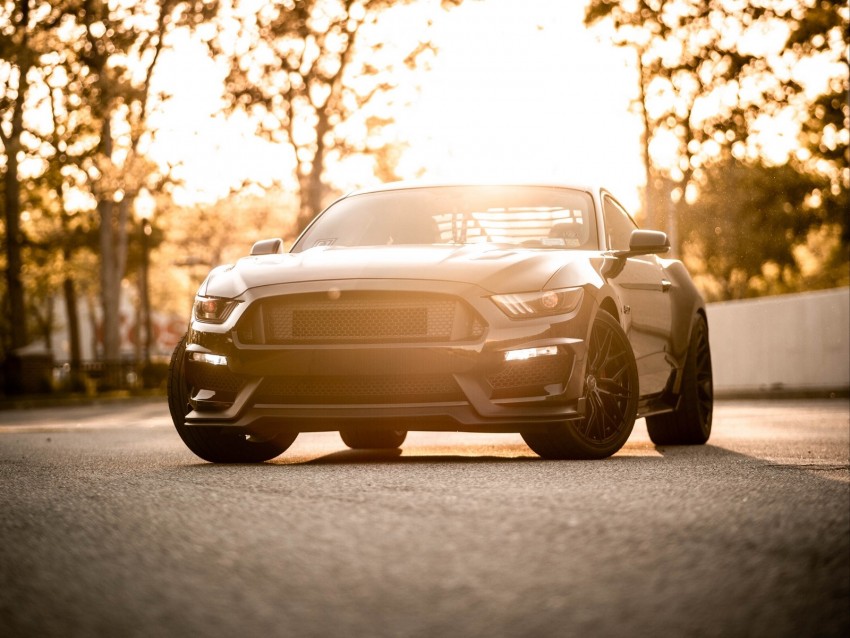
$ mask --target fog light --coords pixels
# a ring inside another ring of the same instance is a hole
[[[528,348],[516,350],[508,351],[504,353],[504,357],[505,361],[521,361],[543,356],[553,356],[558,354],[558,346],[546,346],[544,347]]]
[[[192,352],[189,357],[194,361],[211,364],[212,365],[225,366],[228,364],[226,356],[206,353]]]

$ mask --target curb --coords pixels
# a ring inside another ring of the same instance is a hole
[[[68,407],[109,405],[117,403],[144,403],[167,402],[167,397],[164,392],[158,390],[142,393],[117,392],[101,395],[92,396],[82,395],[65,395],[61,396],[43,395],[33,395],[18,397],[0,397],[0,412],[7,410],[23,410],[45,408]]]

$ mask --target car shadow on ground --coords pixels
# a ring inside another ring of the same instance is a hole
[[[710,444],[698,446],[657,446],[648,441],[629,442],[612,457],[594,460],[571,459],[559,460],[545,459],[538,456],[522,443],[478,446],[465,444],[455,445],[410,445],[392,449],[339,449],[325,452],[306,453],[299,450],[291,450],[272,460],[260,465],[281,466],[359,465],[376,464],[392,465],[419,464],[442,464],[530,463],[629,464],[652,461],[661,462],[679,462],[688,459],[735,455],[732,451]]]
[[[349,449],[335,452],[304,461],[287,461],[285,456],[276,460],[285,464],[315,465],[395,463],[400,464],[423,463],[480,463],[541,461],[539,457],[523,455],[497,455],[493,454],[473,455],[454,454],[446,452],[437,452],[425,450],[406,451],[402,449],[381,450],[377,449],[365,449],[357,450]]]
[[[668,467],[674,471],[684,467],[688,471],[713,472],[718,467],[726,467],[724,460],[737,460],[736,466],[763,471],[775,476],[779,473],[793,472],[799,479],[823,481],[827,484],[850,484],[850,466],[843,463],[812,462],[762,459],[711,444],[690,446],[659,446],[643,441],[628,444],[614,456],[597,460],[547,460],[525,451],[521,445],[497,446],[497,452],[475,454],[475,446],[414,446],[408,448],[386,450],[374,449],[359,450],[345,449],[316,455],[300,453],[286,454],[264,463],[194,463],[183,468],[201,472],[213,472],[227,468],[251,468],[261,472],[275,468],[341,467],[370,466],[474,465],[483,467],[505,465],[555,467],[588,469],[597,466],[600,472],[625,470],[643,473],[647,467]]]
[[[296,455],[289,457],[285,454],[268,463],[279,465],[330,465],[385,464],[450,463],[526,463],[530,462],[547,463],[628,463],[654,461],[677,461],[683,458],[729,456],[737,453],[710,444],[698,446],[658,446],[643,442],[625,445],[618,453],[608,458],[593,460],[575,459],[555,460],[542,458],[520,445],[503,446],[495,453],[471,454],[463,451],[476,449],[469,446],[416,447],[384,450],[378,449],[345,449],[314,457]]]

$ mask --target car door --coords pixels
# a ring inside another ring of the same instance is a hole
[[[668,355],[671,345],[671,334],[672,312],[669,291],[672,282],[667,280],[659,258],[654,254],[626,258],[624,268],[609,278],[609,282],[619,290],[622,304],[621,311],[625,320],[626,331],[633,348],[637,363],[640,380],[640,391],[642,395],[657,393],[664,390],[673,367],[672,360]],[[608,249],[627,250],[632,231],[636,230],[637,226],[622,206],[606,193],[603,197],[603,211],[607,244]]]

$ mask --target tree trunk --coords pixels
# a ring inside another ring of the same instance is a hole
[[[102,336],[103,342],[102,359],[108,362],[118,361],[120,351],[120,334],[119,315],[120,281],[115,262],[116,251],[114,225],[114,203],[108,200],[101,200],[98,204],[98,209],[100,220],[99,240],[101,261],[100,266],[102,321]]]
[[[97,207],[100,220],[99,236],[100,258],[100,270],[103,348],[101,358],[108,363],[117,362],[120,356],[120,320],[119,316],[120,300],[120,274],[117,267],[117,255],[118,251],[114,217],[115,207],[111,193],[106,192],[101,194]],[[107,115],[103,121],[101,142],[103,155],[107,158],[112,157],[112,144],[110,123]]]
[[[20,185],[18,173],[18,155],[21,149],[20,138],[23,131],[23,116],[24,104],[28,90],[28,71],[31,65],[27,62],[28,56],[24,53],[19,69],[20,78],[17,95],[14,103],[10,130],[8,136],[2,134],[2,142],[5,147],[6,167],[4,178],[5,245],[7,258],[6,277],[7,292],[9,300],[10,338],[9,346],[12,351],[28,344],[24,290],[21,274],[23,269],[22,256],[22,237],[20,225]],[[25,21],[28,12],[29,2],[23,2],[22,9]],[[27,38],[24,34],[23,49],[27,47]],[[22,22],[22,28],[26,28],[26,22]]]
[[[308,173],[302,174],[299,180],[300,191],[300,202],[298,222],[298,233],[302,231],[322,209],[324,193],[324,185],[322,177],[324,171],[325,149],[324,138],[330,128],[327,114],[321,109],[317,112],[318,118],[316,126],[316,150]]]
[[[7,166],[4,178],[5,244],[7,258],[6,281],[9,301],[10,337],[9,347],[12,351],[27,345],[25,304],[23,283],[21,277],[22,267],[20,217],[20,187],[17,176],[18,168],[17,156],[19,145],[19,139],[9,139],[6,151]]]
[[[69,341],[70,387],[74,391],[83,389],[81,370],[81,352],[80,329],[76,291],[73,279],[67,276],[63,282],[63,289],[67,320],[67,325]]]
[[[45,302],[45,311],[43,319],[40,320],[41,337],[44,341],[46,349],[53,359],[53,346],[52,341],[55,313],[55,296],[48,296]]]
[[[642,156],[645,172],[645,186],[643,194],[643,225],[647,228],[660,230],[664,229],[664,213],[659,209],[660,203],[658,193],[658,186],[649,150],[652,124],[649,117],[646,105],[647,97],[646,90],[648,82],[642,58],[644,51],[643,47],[637,46],[635,50],[637,60],[638,78],[638,99],[643,125],[643,131],[641,136]]]

